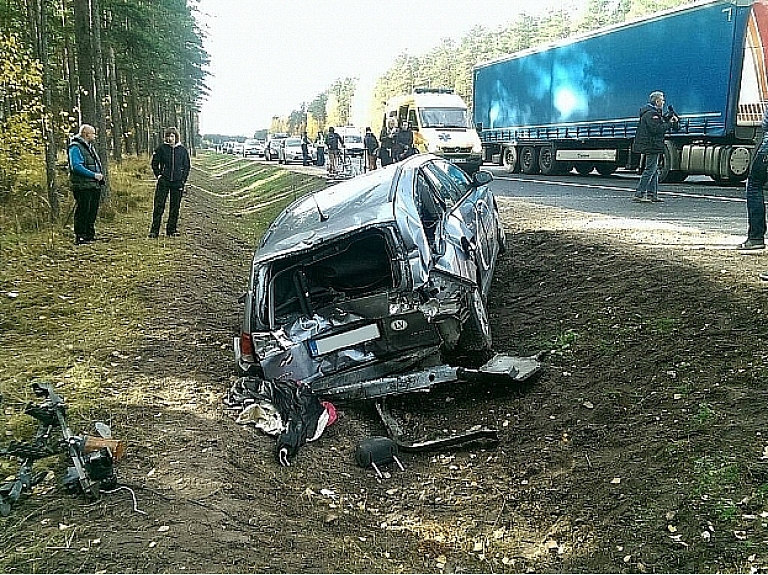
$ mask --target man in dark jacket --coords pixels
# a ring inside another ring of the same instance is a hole
[[[366,151],[367,165],[367,170],[375,170],[377,167],[377,153],[379,146],[379,141],[373,133],[370,127],[365,128],[364,145]]]
[[[101,162],[93,145],[96,138],[96,132],[94,127],[88,124],[83,124],[80,128],[78,134],[72,138],[68,150],[70,183],[75,202],[74,223],[75,241],[78,245],[95,241],[95,225],[101,194],[101,187],[105,182]]]
[[[404,121],[401,128],[396,133],[394,139],[395,161],[401,161],[413,154],[415,151],[413,147],[414,139],[413,132],[408,122]]]
[[[663,115],[664,94],[659,91],[653,91],[649,97],[650,102],[640,109],[640,118],[633,146],[634,151],[645,155],[645,166],[632,201],[641,202],[662,202],[658,195],[659,160],[665,149],[664,134],[680,120],[673,114],[667,117]]]
[[[165,142],[156,149],[151,160],[152,170],[157,179],[154,201],[153,217],[149,238],[158,238],[161,222],[167,200],[170,193],[170,205],[166,228],[167,236],[178,235],[177,226],[181,201],[185,186],[190,170],[190,158],[186,149],[180,142],[180,135],[178,129],[174,127],[170,127],[165,130],[164,136]]]
[[[340,152],[344,145],[343,138],[336,132],[334,127],[330,127],[326,136],[325,143],[327,147],[329,157],[328,172],[329,176],[337,176],[340,166]]]
[[[764,187],[768,178],[768,106],[764,111],[761,124],[761,129],[763,134],[761,142],[752,161],[746,187],[746,203],[748,219],[748,225],[747,240],[738,245],[739,250],[760,250],[765,249],[766,219],[766,213],[764,191]],[[768,274],[760,274],[761,279],[768,282]]]
[[[301,138],[301,146],[303,162],[303,166],[309,166],[311,161],[309,150],[309,145],[312,143],[309,139],[306,131],[303,131]]]

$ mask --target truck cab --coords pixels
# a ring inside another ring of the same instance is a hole
[[[386,129],[390,119],[394,119],[397,127],[403,126],[406,121],[414,133],[414,146],[421,152],[426,152],[441,156],[457,165],[470,175],[476,172],[482,164],[482,148],[479,136],[472,125],[467,105],[460,96],[445,88],[415,88],[412,94],[395,97],[387,102],[382,128]]]

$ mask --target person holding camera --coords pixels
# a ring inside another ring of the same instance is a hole
[[[634,202],[662,202],[658,195],[659,161],[665,150],[664,135],[668,130],[679,123],[679,119],[670,108],[669,114],[663,114],[663,107],[665,99],[664,94],[659,91],[654,91],[649,96],[649,103],[640,108],[640,118],[633,146],[634,152],[645,155],[645,166],[633,198]]]
[[[184,192],[184,188],[190,171],[190,159],[187,149],[180,143],[180,135],[177,127],[168,127],[164,133],[164,142],[155,150],[151,160],[151,166],[157,181],[154,199],[153,217],[149,237],[158,238],[162,218],[168,197],[170,194],[170,204],[168,218],[166,224],[166,236],[173,236],[178,235],[177,226],[181,201]]]
[[[75,244],[79,245],[95,241],[95,226],[101,195],[101,188],[105,183],[101,161],[93,145],[96,138],[96,130],[92,125],[82,124],[79,129],[78,134],[71,139],[68,150],[70,185],[75,201],[74,222]]]

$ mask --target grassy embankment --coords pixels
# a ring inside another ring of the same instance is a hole
[[[31,392],[30,383],[37,378],[54,383],[68,402],[71,425],[76,433],[82,421],[109,420],[116,410],[125,408],[125,395],[111,389],[112,354],[128,350],[139,339],[150,312],[139,300],[138,288],[160,282],[178,272],[192,257],[190,242],[162,237],[154,242],[146,239],[151,213],[154,182],[147,158],[130,158],[112,168],[110,201],[101,207],[96,234],[104,240],[85,246],[72,245],[72,195],[62,194],[62,221],[48,224],[45,204],[36,193],[0,205],[0,392],[2,396],[2,415],[0,419],[0,446],[13,439],[28,440],[34,432],[35,422],[22,411],[28,401],[38,401]],[[193,160],[192,182],[200,182],[203,187],[190,186],[190,194],[207,194],[218,208],[232,213],[232,218],[221,218],[222,233],[239,236],[253,246],[275,214],[307,186],[318,187],[318,179],[278,168],[219,154],[201,152]],[[17,462],[0,459],[0,472],[4,477],[17,471]],[[25,175],[34,190],[44,189],[35,180],[43,181],[42,169]],[[66,188],[66,174],[59,174],[59,185]],[[181,210],[190,210],[190,203],[185,201]]]

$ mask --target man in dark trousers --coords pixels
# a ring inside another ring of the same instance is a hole
[[[370,127],[365,128],[364,145],[366,152],[367,166],[367,170],[375,170],[377,167],[377,153],[379,146],[379,141],[373,133]]]
[[[414,140],[413,132],[408,121],[403,121],[402,126],[396,133],[394,146],[396,153],[395,161],[401,161],[415,153],[413,146]]]
[[[301,138],[301,146],[303,162],[303,166],[309,166],[311,161],[309,150],[309,145],[312,143],[309,139],[306,131],[303,131]]]
[[[649,95],[649,103],[640,109],[640,118],[633,146],[635,153],[645,154],[645,167],[633,198],[634,202],[663,202],[658,196],[659,160],[665,149],[664,134],[680,121],[673,112],[668,116],[664,116],[663,109],[665,98],[663,92],[655,91]]]
[[[748,225],[747,240],[738,245],[739,250],[760,250],[765,249],[766,215],[764,189],[768,176],[768,106],[764,111],[761,123],[761,129],[763,134],[761,142],[757,149],[751,164],[746,187],[746,204],[748,219]],[[760,274],[761,279],[768,282],[768,274]]]
[[[174,127],[170,127],[165,130],[164,136],[165,142],[156,149],[151,160],[152,170],[157,179],[154,201],[153,219],[149,235],[150,239],[158,236],[167,199],[170,193],[170,206],[166,226],[166,236],[173,236],[178,235],[177,225],[182,197],[190,169],[190,158],[186,149],[180,142],[180,135],[178,129]]]
[[[68,151],[71,189],[75,200],[74,225],[75,243],[79,245],[95,241],[95,225],[101,194],[101,188],[105,182],[101,162],[93,145],[96,138],[96,132],[94,127],[88,124],[83,124],[80,128],[78,134],[72,138]]]

